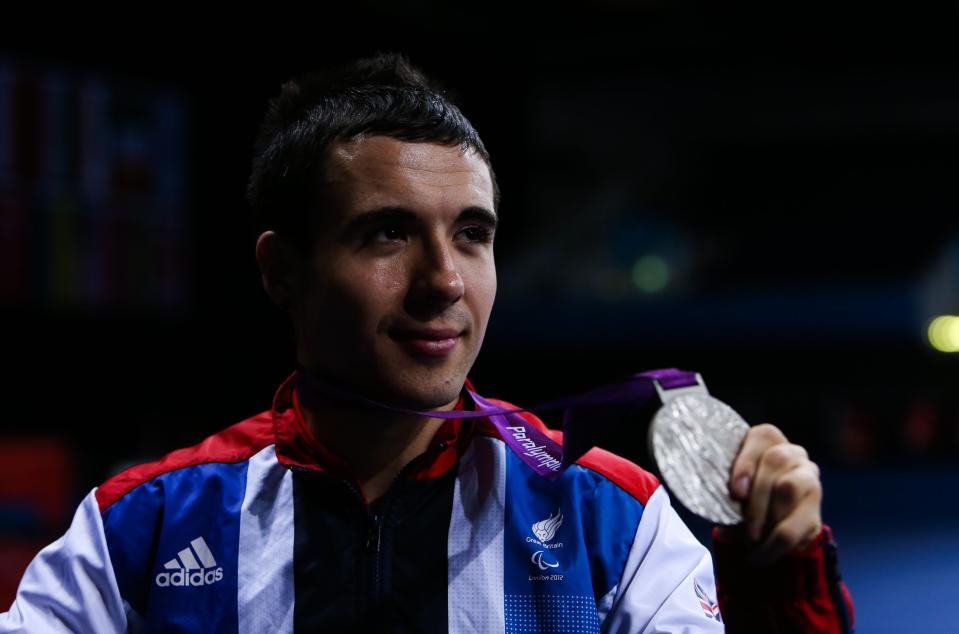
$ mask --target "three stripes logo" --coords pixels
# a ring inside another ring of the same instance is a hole
[[[159,587],[178,586],[200,586],[209,585],[219,581],[223,578],[223,569],[217,565],[216,561],[202,536],[194,539],[190,542],[190,546],[179,551],[176,557],[166,562],[163,567],[169,572],[162,572],[156,575],[156,583]]]

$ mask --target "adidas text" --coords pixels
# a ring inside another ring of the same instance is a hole
[[[189,546],[179,551],[176,557],[164,563],[164,568],[168,571],[157,573],[155,580],[158,587],[185,587],[210,585],[219,581],[223,578],[223,568],[219,567],[203,536],[194,539],[190,542]]]
[[[209,585],[223,579],[223,571],[222,567],[218,567],[214,570],[200,570],[191,572],[186,570],[178,570],[171,573],[163,572],[156,575],[156,583],[159,587],[178,586],[198,586]]]

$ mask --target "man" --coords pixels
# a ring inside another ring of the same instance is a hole
[[[482,344],[496,289],[493,243],[497,221],[498,192],[488,153],[467,119],[400,56],[383,55],[287,83],[272,104],[260,130],[248,192],[257,224],[256,256],[268,296],[290,314],[296,337],[298,369],[278,388],[272,408],[192,446],[113,477],[85,498],[66,536],[40,553],[25,573],[15,604],[0,619],[0,630],[334,632],[710,632],[723,630],[710,556],[679,520],[654,476],[611,454],[594,448],[554,481],[539,476],[508,449],[488,418],[439,418],[441,412],[476,408],[467,376]],[[775,428],[766,424],[750,431],[731,471],[730,490],[747,504],[746,536],[719,534],[721,595],[731,631],[843,631],[847,606],[820,516],[821,489],[816,466]],[[362,405],[348,396],[358,395],[384,406]],[[530,413],[522,416],[532,426],[545,429]]]

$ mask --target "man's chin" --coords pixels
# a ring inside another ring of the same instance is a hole
[[[460,395],[463,385],[461,384],[453,388],[446,384],[437,387],[423,386],[399,386],[382,395],[382,402],[406,409],[421,411],[441,409],[452,409]]]
[[[455,402],[462,390],[465,383],[465,374],[451,369],[430,369],[424,372],[419,369],[406,366],[392,366],[380,368],[378,372],[372,374],[347,376],[330,369],[300,364],[322,380],[342,390],[385,404],[408,409],[424,410],[441,408]]]

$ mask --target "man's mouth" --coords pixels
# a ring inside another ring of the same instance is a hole
[[[456,347],[462,334],[460,330],[445,328],[416,328],[412,329],[398,329],[392,333],[392,337],[408,351],[417,356],[440,357],[448,356]]]

